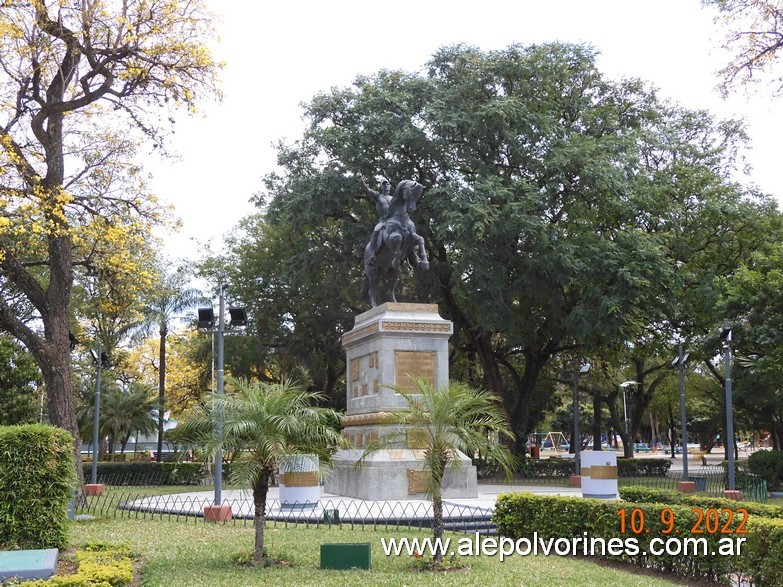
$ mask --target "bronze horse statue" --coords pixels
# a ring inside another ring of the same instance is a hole
[[[365,248],[364,257],[364,278],[363,297],[368,297],[373,307],[386,302],[396,302],[396,289],[400,280],[402,263],[407,259],[411,265],[417,265],[424,269],[429,269],[429,264],[424,245],[424,239],[416,233],[415,227],[408,214],[414,211],[424,189],[422,185],[412,180],[403,180],[398,184],[378,227],[378,234],[373,237]]]

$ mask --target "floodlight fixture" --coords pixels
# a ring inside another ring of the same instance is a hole
[[[243,327],[247,325],[247,315],[246,311],[244,307],[229,307],[228,309],[230,318],[229,327]]]
[[[99,365],[104,368],[110,368],[111,364],[107,354],[104,352],[100,352],[90,348],[90,352],[92,359],[94,365]]]
[[[582,365],[580,368],[579,373],[580,375],[584,375],[588,373],[591,369],[591,365],[588,363],[589,364]]]
[[[671,366],[673,369],[684,368],[687,363],[688,359],[689,359],[690,353],[686,353],[681,357],[677,356],[672,360]]]
[[[719,336],[719,340],[725,345],[723,346],[727,346],[731,343],[732,337],[732,330],[730,327],[728,320],[724,320],[721,332]]]
[[[620,383],[620,387],[625,388],[631,385],[639,385],[639,382],[635,381],[629,381],[631,380]]]
[[[215,320],[214,311],[212,307],[205,308],[198,308],[198,321],[197,325],[199,329],[210,329],[214,327]]]

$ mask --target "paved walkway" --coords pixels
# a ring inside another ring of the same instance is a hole
[[[320,499],[314,504],[305,504],[301,507],[281,507],[278,488],[272,486],[269,490],[267,505],[267,517],[271,520],[291,522],[321,522],[338,518],[342,522],[366,523],[403,522],[415,521],[420,523],[432,518],[432,501],[419,499],[388,501],[369,501],[331,494],[321,491]],[[529,492],[545,495],[581,496],[581,489],[550,485],[527,485],[479,484],[477,497],[469,499],[444,499],[444,518],[454,521],[470,521],[490,519],[498,494],[512,492]],[[121,504],[122,509],[175,515],[202,515],[205,507],[214,503],[214,494],[211,490],[141,498]],[[224,490],[222,494],[222,503],[230,505],[233,517],[252,519],[253,514],[252,494],[246,490]],[[702,467],[701,459],[689,454],[689,472],[696,475]],[[636,454],[637,458],[671,458],[668,452],[647,452]],[[723,459],[722,450],[706,455],[708,465],[718,465]],[[677,455],[672,461],[671,472],[682,471],[682,455]],[[560,452],[561,459],[569,457]],[[741,453],[739,458],[748,457]]]
[[[432,518],[432,501],[417,499],[407,500],[371,501],[330,494],[322,491],[319,501],[315,504],[307,504],[302,507],[281,507],[278,487],[269,488],[267,503],[267,516],[268,520],[306,522],[323,522],[336,515],[341,522],[363,523],[368,522],[419,522]],[[444,499],[444,518],[448,521],[471,521],[486,520],[491,517],[497,497],[501,493],[526,491],[539,494],[581,496],[581,490],[577,488],[550,486],[492,485],[479,485],[477,498],[467,499]],[[177,515],[202,515],[205,507],[214,503],[214,494],[211,490],[142,498],[124,503],[121,507],[128,510]],[[222,492],[221,502],[231,506],[233,516],[240,518],[253,518],[252,493],[247,490],[228,490]]]

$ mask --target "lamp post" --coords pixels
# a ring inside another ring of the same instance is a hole
[[[575,475],[580,475],[581,468],[580,463],[581,441],[580,437],[579,420],[578,382],[580,376],[585,375],[589,372],[590,368],[589,363],[578,368],[576,360],[574,362],[574,368],[572,369],[573,387],[573,432],[574,454],[574,467]]]
[[[687,432],[686,428],[687,424],[685,396],[685,373],[686,365],[690,353],[683,353],[683,347],[680,343],[678,346],[678,355],[672,363],[672,367],[679,371],[680,387],[680,405],[681,427],[681,442],[683,458],[683,481],[688,482],[689,480],[687,445]]]
[[[732,332],[728,320],[724,320],[720,338],[723,346],[725,365],[725,391],[726,413],[726,445],[728,465],[728,491],[735,491],[735,472],[733,414],[732,386],[731,375],[731,346]]]
[[[85,485],[85,490],[88,495],[101,495],[104,486],[97,484],[97,472],[100,437],[99,431],[100,425],[100,394],[102,367],[108,368],[110,365],[107,355],[102,350],[102,345],[99,341],[97,352],[90,348],[90,353],[97,368],[96,377],[96,384],[94,398],[93,435],[93,452],[91,470],[91,481],[89,485]]]
[[[626,381],[619,384],[623,391],[623,403],[624,421],[624,425],[626,437],[628,439],[631,446],[631,452],[633,452],[633,443],[630,442],[630,438],[629,423],[627,411],[626,394],[626,388],[631,385],[638,385],[638,381]]]
[[[219,303],[217,325],[217,329],[214,328],[215,321],[213,308],[198,308],[198,328],[207,329],[213,335],[217,334],[217,363],[216,374],[217,384],[216,397],[221,398],[224,393],[224,337],[226,333],[225,313],[226,313],[225,297],[228,287],[222,283],[219,288]],[[230,518],[230,508],[222,508],[222,452],[223,418],[219,403],[214,413],[217,442],[215,457],[214,511],[208,507],[204,515],[212,519],[221,521]],[[230,307],[229,312],[231,318],[228,326],[245,326],[248,321],[244,307]]]

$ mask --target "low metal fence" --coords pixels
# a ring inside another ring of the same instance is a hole
[[[282,503],[277,499],[267,500],[265,520],[274,527],[297,525],[336,526],[340,527],[382,529],[397,528],[431,528],[433,520],[432,503],[424,500],[390,501],[374,501],[343,499],[320,499],[317,503]],[[161,519],[197,523],[206,521],[204,510],[215,503],[212,496],[188,494],[146,495],[142,492],[130,493],[111,491],[98,496],[85,496],[76,509],[77,515],[93,515],[140,519]],[[455,531],[491,533],[494,529],[492,508],[446,502],[443,506],[444,529]],[[220,503],[231,507],[231,519],[221,522],[244,525],[253,524],[254,508],[251,492],[233,491]]]
[[[728,473],[724,466],[707,465],[696,467],[689,471],[688,480],[695,483],[697,493],[722,498],[728,485]],[[620,476],[617,483],[621,486],[640,485],[661,489],[676,490],[679,482],[684,481],[685,477],[682,471],[669,471],[665,475],[655,476]],[[735,482],[736,489],[742,491],[742,498],[746,501],[761,503],[766,503],[768,499],[766,481],[754,475],[738,471]]]

